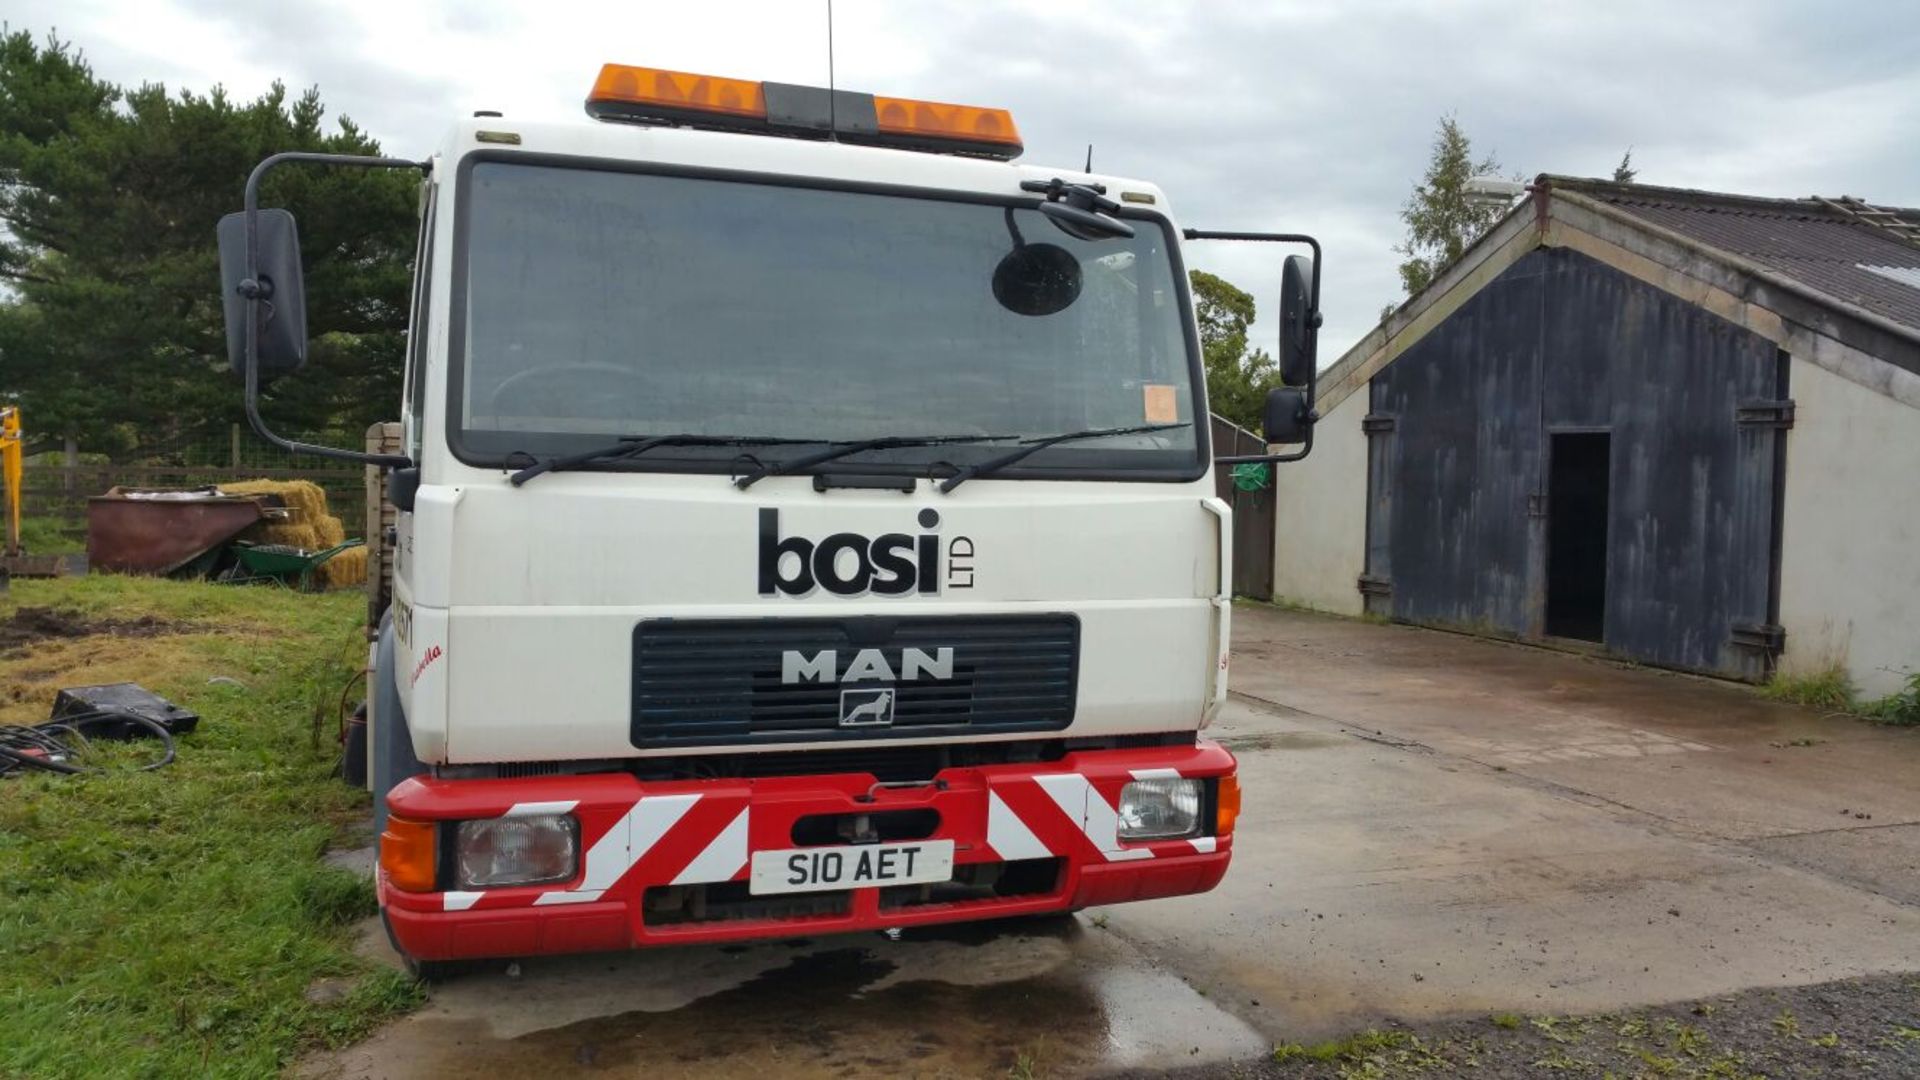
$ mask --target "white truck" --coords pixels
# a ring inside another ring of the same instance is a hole
[[[1312,246],[1314,260],[1286,259],[1280,310],[1282,387],[1268,400],[1265,439],[1289,452],[1223,461],[1292,461],[1310,450],[1319,257],[1310,237],[1177,229],[1165,194],[1147,182],[1015,163],[1021,140],[1008,112],[608,64],[578,124],[518,123],[488,112],[458,123],[427,161],[283,153],[260,164],[220,235],[230,354],[256,431],[282,448],[386,466],[398,519],[392,602],[377,639],[370,736],[382,910],[395,945],[422,972],[463,959],[730,940],[1047,913],[1210,890],[1227,870],[1240,798],[1232,755],[1201,735],[1227,695],[1232,526],[1215,483],[1198,331],[1181,254],[1183,239],[1278,241]],[[292,215],[258,206],[261,177],[284,163],[417,170],[423,187],[399,455],[291,443],[260,420],[259,387],[305,360],[300,260]]]

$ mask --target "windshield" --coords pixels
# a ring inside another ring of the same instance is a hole
[[[1183,427],[1050,446],[1008,472],[1082,469],[1198,473],[1193,366],[1169,232],[1157,218],[1137,217],[1134,238],[1087,241],[1068,236],[1037,210],[994,203],[515,163],[481,162],[472,166],[465,194],[465,273],[452,387],[455,446],[469,459],[497,463],[510,453],[564,454],[621,437],[677,433],[835,441],[901,436],[1047,436],[1071,431],[1189,422]],[[1048,256],[1039,265],[1079,282],[1071,303],[1050,314],[1020,314],[997,298],[996,267],[1018,250]],[[965,464],[1005,452],[1006,443],[887,448],[856,458],[859,465]],[[711,445],[665,447],[631,462],[638,469],[699,462],[722,468],[740,449]]]

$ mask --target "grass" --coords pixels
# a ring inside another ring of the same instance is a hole
[[[257,1076],[275,1073],[306,1048],[347,1042],[420,1000],[412,981],[354,956],[349,925],[375,910],[369,884],[320,860],[324,850],[347,840],[366,809],[366,795],[332,779],[331,738],[313,742],[313,718],[324,714],[330,734],[333,702],[365,654],[357,629],[365,604],[360,594],[302,595],[286,591],[102,576],[16,583],[0,603],[0,618],[30,604],[125,620],[147,615],[181,624],[179,633],[144,638],[89,637],[44,643],[22,656],[0,657],[0,722],[42,720],[58,686],[131,679],[201,714],[200,730],[181,739],[178,761],[156,772],[0,780],[0,1005],[9,1036],[0,1040],[0,1075]],[[324,1004],[307,1001],[306,988],[322,977],[347,981],[345,996]],[[149,748],[136,745],[105,755],[133,762]]]
[[[21,521],[21,542],[24,552],[35,555],[66,554],[86,551],[84,523],[53,517],[23,517]]]
[[[1282,1063],[1295,1060],[1304,1060],[1322,1063],[1343,1062],[1359,1062],[1384,1050],[1396,1049],[1407,1045],[1412,1037],[1406,1032],[1369,1029],[1342,1039],[1308,1045],[1289,1043],[1275,1047],[1272,1060]]]
[[[1761,695],[1769,700],[1833,710],[1851,710],[1854,703],[1854,689],[1847,670],[1836,665],[1816,672],[1797,675],[1777,673],[1760,688]]]
[[[1920,726],[1920,671],[1907,672],[1901,689],[1880,699],[1860,700],[1845,669],[1836,665],[1817,672],[1793,676],[1777,674],[1759,690],[1762,696],[1772,700],[1844,712],[1884,724],[1896,726]]]
[[[1901,690],[1875,701],[1866,703],[1860,707],[1861,714],[1884,724],[1899,726],[1920,726],[1920,672],[1909,672]]]

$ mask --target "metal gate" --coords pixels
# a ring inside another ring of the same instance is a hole
[[[1791,423],[1786,357],[1769,341],[1573,251],[1541,248],[1522,258],[1373,378],[1370,389],[1367,571],[1360,583],[1369,610],[1404,620],[1534,639],[1544,637],[1548,579],[1549,447],[1555,434],[1609,434],[1603,642],[1608,651],[1655,664],[1751,679],[1764,678],[1779,650],[1777,560],[1786,429]]]
[[[1263,466],[1265,481],[1255,487],[1251,469],[1245,486],[1236,483],[1233,467],[1216,469],[1216,492],[1233,510],[1233,586],[1235,594],[1269,601],[1273,595],[1275,504],[1271,473],[1275,466]],[[1268,449],[1258,436],[1217,415],[1212,417],[1212,441],[1216,456],[1264,454]]]

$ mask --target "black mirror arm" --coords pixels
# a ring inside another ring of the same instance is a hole
[[[1322,269],[1322,247],[1315,237],[1303,234],[1188,229],[1181,230],[1185,240],[1220,240],[1304,244],[1310,248],[1312,255],[1312,268],[1309,283],[1308,324],[1309,332],[1316,335],[1321,322],[1320,302]],[[1246,463],[1263,463],[1276,464],[1297,461],[1306,458],[1313,448],[1315,426],[1319,417],[1315,407],[1317,398],[1318,367],[1317,351],[1305,390],[1306,426],[1305,438],[1299,450],[1277,455],[1240,455],[1215,458],[1216,465],[1232,465]]]
[[[290,452],[393,468],[410,468],[414,463],[407,455],[381,454],[301,443],[284,438],[270,430],[258,409],[259,378],[257,309],[251,305],[271,300],[271,284],[260,281],[258,270],[258,228],[259,190],[266,174],[280,164],[301,163],[376,168],[400,168],[431,172],[431,162],[402,159],[312,152],[285,152],[269,156],[253,169],[245,185],[243,207],[246,217],[246,277],[238,287],[239,294],[249,301],[248,316],[245,323],[245,374],[244,407],[249,424],[257,434],[273,445]]]

